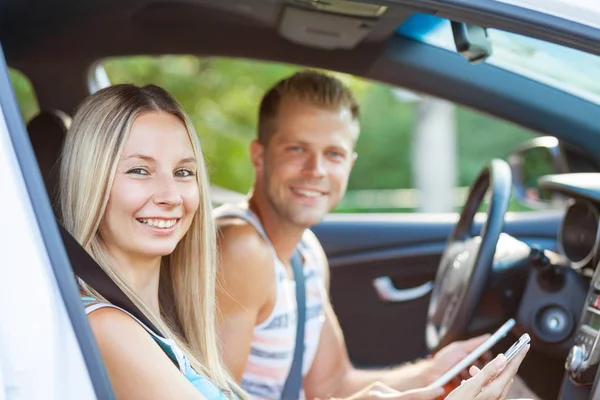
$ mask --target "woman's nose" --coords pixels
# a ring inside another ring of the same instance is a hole
[[[179,189],[174,177],[172,176],[164,176],[157,180],[154,198],[155,203],[160,204],[171,206],[179,206],[182,202],[182,197]]]

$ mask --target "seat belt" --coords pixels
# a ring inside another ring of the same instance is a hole
[[[137,318],[156,335],[166,339],[165,337],[156,327],[138,308],[131,300],[106,273],[98,264],[64,227],[59,222],[58,225],[62,239],[75,275],[80,278],[94,289],[105,298],[108,302],[125,310]],[[173,359],[171,355],[165,351],[165,352],[174,363],[179,368],[177,360]]]
[[[291,259],[291,264],[294,276],[296,287],[297,319],[296,339],[294,355],[290,371],[283,388],[281,400],[299,400],[300,394],[302,387],[303,376],[302,376],[304,348],[305,325],[306,319],[306,292],[302,258],[300,253],[297,249]]]

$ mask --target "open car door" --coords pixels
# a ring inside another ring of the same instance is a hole
[[[114,399],[114,395],[80,301],[75,280],[27,133],[14,94],[4,56],[0,49],[0,185],[1,189],[0,204],[0,252],[2,259],[0,270],[0,399],[34,399],[63,400]]]

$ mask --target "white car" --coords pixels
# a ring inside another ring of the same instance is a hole
[[[499,326],[508,316],[516,319],[515,333],[530,332],[533,347],[519,374],[542,398],[567,400],[600,399],[599,344],[600,241],[600,4],[593,0],[233,0],[229,1],[87,0],[0,0],[0,204],[0,400],[64,400],[113,399],[114,395],[80,301],[72,266],[73,252],[65,248],[46,187],[65,128],[57,109],[68,115],[86,95],[108,83],[95,66],[103,58],[139,54],[195,54],[285,62],[343,72],[444,99],[505,120],[550,137],[530,144],[511,156],[509,171],[501,160],[492,161],[474,185],[460,220],[432,215],[333,215],[315,229],[329,257],[332,270],[331,297],[344,331],[352,361],[367,367],[400,363],[423,355],[450,341]],[[45,119],[36,127],[24,123],[9,77],[8,66],[18,69],[31,80]],[[552,197],[561,207],[559,212],[543,211],[505,214],[512,185],[516,196],[538,208],[546,197]],[[473,234],[475,212],[489,185],[496,195],[487,211],[487,231]],[[540,166],[550,176],[531,175],[528,161],[537,150],[552,162]],[[466,243],[472,251],[474,269],[459,269],[469,253],[453,251]],[[453,276],[465,285],[459,295],[447,292],[447,275]]]

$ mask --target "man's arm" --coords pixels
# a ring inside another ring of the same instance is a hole
[[[324,312],[325,320],[322,329],[317,353],[310,370],[304,381],[304,387],[308,398],[318,397],[323,398],[348,396],[357,392],[375,382],[380,382],[401,392],[426,386],[474,349],[485,337],[473,339],[467,342],[457,342],[444,349],[441,359],[430,359],[404,365],[386,370],[363,370],[355,369],[350,362],[345,343],[343,334],[328,297],[324,301]],[[327,293],[329,292],[329,269],[325,254],[317,240],[314,236],[311,245],[316,246],[320,249],[323,260],[325,281]]]
[[[249,356],[254,329],[259,321],[263,309],[268,302],[269,289],[274,283],[273,260],[272,253],[260,236],[251,225],[239,221],[221,224],[218,240],[219,260],[217,271],[217,290],[218,318],[217,331],[220,343],[223,360],[235,379],[240,383]]]
[[[304,381],[304,388],[308,398],[320,398],[343,397],[349,396],[361,390],[375,382],[381,382],[400,391],[426,386],[424,377],[427,367],[427,362],[421,362],[396,368],[391,370],[363,370],[355,369],[350,362],[345,343],[344,337],[328,297],[323,303],[325,318],[315,359]],[[330,275],[327,270],[326,275]]]
[[[325,305],[325,320],[316,357],[310,370],[304,381],[304,388],[307,394],[307,398],[324,398],[349,396],[376,382],[380,382],[401,392],[412,389],[423,387],[427,385],[426,376],[429,365],[428,361],[423,361],[412,364],[408,364],[388,370],[363,370],[355,369],[350,362],[345,345],[343,335],[336,317],[328,300]]]

